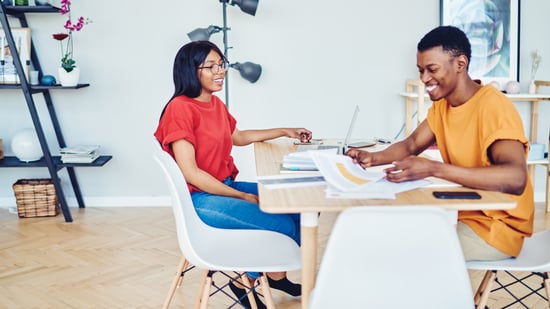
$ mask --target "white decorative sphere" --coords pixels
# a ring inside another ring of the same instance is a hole
[[[491,81],[489,84],[496,88],[496,89],[501,90],[501,88],[499,87],[501,87],[499,82],[497,81]]]
[[[505,89],[508,94],[516,94],[520,92],[520,83],[516,81],[509,81],[506,85]]]
[[[16,157],[21,161],[26,162],[30,162],[39,160],[43,157],[43,153],[36,133],[34,129],[26,128],[28,129],[23,129],[16,132],[12,140],[11,145],[12,150]]]

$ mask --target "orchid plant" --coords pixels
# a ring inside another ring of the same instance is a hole
[[[60,41],[61,51],[61,65],[63,69],[67,72],[71,72],[76,66],[76,62],[73,57],[74,56],[73,49],[73,40],[72,36],[74,31],[80,31],[86,24],[91,23],[91,19],[80,16],[77,20],[74,24],[71,17],[71,0],[61,0],[61,7],[59,11],[61,15],[67,15],[67,19],[64,25],[66,32],[53,34],[53,39]]]

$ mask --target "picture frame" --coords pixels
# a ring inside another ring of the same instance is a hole
[[[484,83],[496,82],[503,86],[510,81],[519,81],[519,30],[520,0],[440,0],[440,24],[456,26],[465,32],[472,46],[472,54],[469,69],[470,76],[475,79],[479,79]]]
[[[0,28],[0,84],[20,84],[20,79],[15,67],[4,29]],[[31,28],[11,28],[11,32],[17,49],[22,66],[23,66],[25,75],[28,80],[31,54]]]

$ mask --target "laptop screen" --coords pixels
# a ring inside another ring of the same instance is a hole
[[[358,105],[356,105],[351,121],[346,137],[344,141],[344,147],[347,147],[350,143],[351,138],[353,129],[354,129],[355,123],[358,116],[358,114],[360,110]]]

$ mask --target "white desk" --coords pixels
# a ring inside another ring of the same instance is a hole
[[[259,195],[260,201],[259,205],[262,210],[269,213],[301,213],[302,261],[302,308],[307,308],[310,292],[314,286],[316,273],[317,250],[318,214],[322,212],[338,212],[352,206],[385,205],[415,205],[436,206],[452,210],[506,209],[516,208],[516,202],[504,194],[496,192],[477,190],[483,197],[479,200],[445,200],[433,198],[432,192],[438,189],[428,188],[418,189],[397,194],[397,198],[393,200],[353,199],[325,199],[325,185],[306,187],[275,189],[268,189],[259,183]],[[256,167],[258,176],[278,175],[283,156],[296,150],[297,146],[289,139],[279,139],[267,142],[258,142],[254,144]],[[444,189],[459,191],[468,189],[460,187]]]

